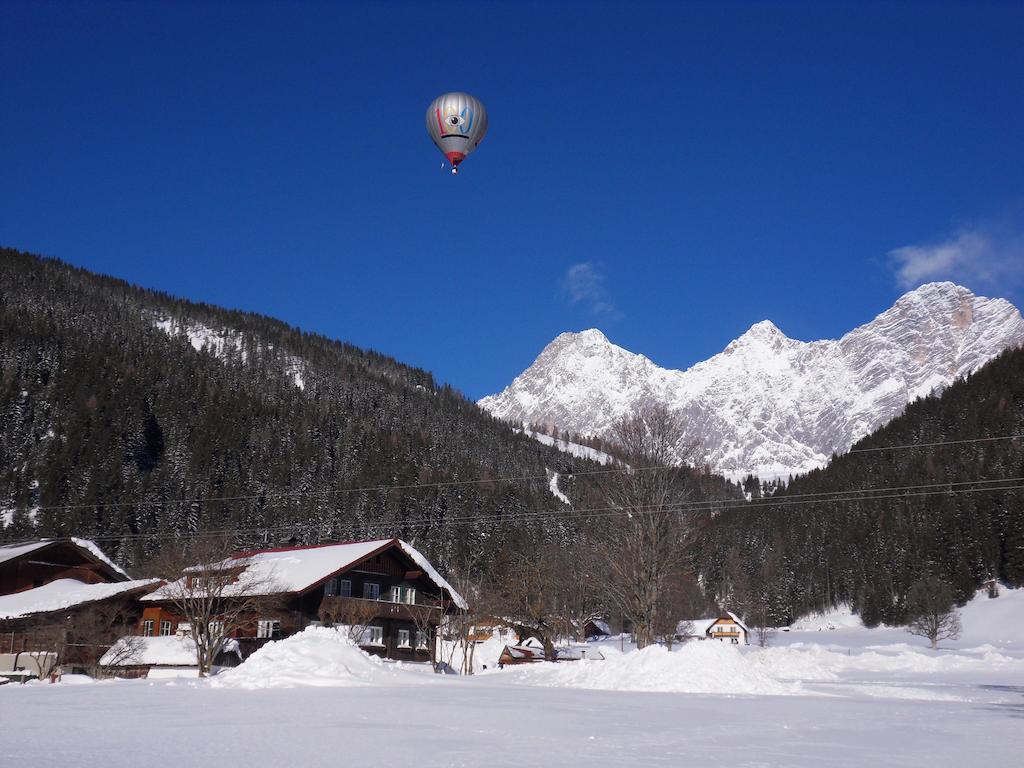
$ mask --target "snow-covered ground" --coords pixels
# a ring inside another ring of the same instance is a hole
[[[331,630],[318,629],[267,646],[241,666],[210,681],[112,681],[86,685],[10,685],[0,688],[0,715],[9,735],[0,745],[0,763],[27,766],[95,765],[110,768],[136,765],[149,744],[182,764],[271,763],[308,766],[365,765],[380,762],[433,766],[689,765],[699,761],[731,766],[954,766],[982,764],[1017,765],[1024,750],[1024,590],[1006,591],[997,600],[976,599],[963,610],[964,636],[932,652],[925,641],[894,628],[865,629],[841,612],[811,619],[774,637],[771,648],[739,648],[710,641],[693,642],[671,652],[658,648],[632,652],[620,637],[588,645],[588,653],[600,651],[606,660],[494,669],[470,677],[434,676],[425,667],[372,661]]]

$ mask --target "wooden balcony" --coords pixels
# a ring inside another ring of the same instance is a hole
[[[428,614],[430,623],[439,624],[442,614],[439,606],[431,605],[399,603],[381,600],[371,600],[359,598],[336,596],[327,596],[322,599],[318,611],[318,615],[333,617],[340,623],[344,623],[344,616],[367,616],[370,609],[374,609],[374,619],[385,619],[407,621],[415,623],[415,618]]]

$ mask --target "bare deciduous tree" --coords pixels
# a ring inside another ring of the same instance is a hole
[[[907,608],[910,619],[907,626],[908,633],[926,638],[930,641],[932,649],[936,649],[939,641],[945,639],[956,639],[960,635],[961,625],[958,613],[955,609],[955,597],[949,584],[933,576],[927,576],[912,584],[907,597]]]
[[[252,559],[234,556],[232,541],[224,538],[202,538],[194,541],[184,549],[168,548],[153,561],[154,570],[168,582],[155,593],[170,603],[175,611],[188,623],[190,634],[195,646],[200,678],[207,676],[224,645],[242,626],[252,623],[253,619],[280,606],[276,596],[281,593],[272,573],[254,566]]]
[[[540,641],[545,651],[545,658],[549,661],[555,661],[554,640],[560,627],[564,627],[564,621],[555,587],[557,580],[557,559],[547,547],[507,553],[493,564],[492,570],[495,575],[490,581],[494,594],[494,602],[496,609],[507,623],[516,631],[521,642],[531,636]]]
[[[768,646],[775,634],[775,628],[771,626],[769,617],[764,613],[759,611],[755,611],[755,618],[756,624],[754,628],[754,632],[756,640],[759,646],[763,648]]]
[[[115,670],[121,666],[132,664],[140,660],[144,644],[144,638],[129,634],[123,636],[117,640],[101,655],[97,656],[91,672],[93,677],[105,677],[109,675],[111,670]]]
[[[498,614],[494,592],[486,571],[482,566],[483,553],[466,553],[452,568],[448,580],[459,594],[467,601],[467,606],[443,617],[444,635],[451,644],[448,651],[447,668],[453,670],[455,657],[461,652],[461,660],[458,668],[461,674],[470,675],[474,673],[477,634],[483,632],[482,622],[493,622]],[[437,664],[436,669],[442,671],[441,664]]]
[[[121,600],[114,600],[95,604],[77,615],[69,628],[69,634],[73,647],[74,655],[93,677],[103,676],[105,668],[122,664],[138,656],[142,639],[130,634],[139,613],[131,609],[129,602]]]
[[[546,554],[553,559],[552,580],[550,588],[554,591],[558,607],[556,612],[560,615],[562,622],[561,634],[574,637],[581,642],[586,641],[586,627],[591,623],[606,617],[608,613],[608,602],[603,592],[598,574],[600,564],[594,544],[581,537],[576,543],[562,548],[547,547]]]
[[[779,616],[773,603],[773,595],[777,589],[777,585],[782,567],[781,559],[779,553],[782,549],[782,541],[776,540],[773,546],[762,554],[757,589],[748,589],[749,598],[743,611],[755,622],[754,634],[759,647],[767,647],[774,635]]]
[[[39,650],[25,655],[34,660],[40,680],[54,674],[62,674],[67,666],[81,667],[94,677],[102,676],[101,658],[108,667],[114,657],[119,663],[129,655],[136,655],[139,646],[138,639],[129,635],[137,615],[131,610],[130,601],[122,598],[88,604],[69,611],[64,616],[34,630],[31,635],[31,644]]]
[[[409,613],[417,634],[417,638],[413,640],[414,648],[418,649],[418,638],[421,632],[425,640],[431,666],[436,670],[436,643],[431,629],[440,619],[442,612],[440,598],[437,606],[425,605],[407,605]]]
[[[327,623],[343,626],[345,634],[352,642],[358,644],[365,642],[365,635],[372,622],[378,615],[379,607],[374,601],[351,598],[336,598],[334,604],[323,609],[321,615],[321,620]]]
[[[623,417],[614,424],[611,435],[632,471],[599,476],[598,491],[605,504],[620,513],[606,519],[602,528],[600,545],[604,589],[621,612],[632,623],[635,643],[641,648],[653,642],[663,592],[672,574],[684,568],[695,528],[693,515],[680,506],[688,498],[687,481],[690,471],[681,461],[693,455],[694,446],[685,444],[683,426],[679,416],[660,403]]]
[[[680,637],[685,637],[693,632],[693,624],[683,619],[693,614],[695,601],[684,574],[676,573],[670,576],[660,593],[657,609],[652,626],[652,640],[664,645],[670,650]]]

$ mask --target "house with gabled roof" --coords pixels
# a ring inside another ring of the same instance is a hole
[[[93,668],[99,656],[136,617],[136,597],[158,587],[158,580],[133,580],[91,541],[76,537],[25,541],[0,545],[0,677],[41,676],[51,672]]]
[[[716,617],[691,620],[680,622],[677,636],[681,639],[697,639],[704,640],[709,639],[743,645],[748,644],[750,631],[737,615],[729,611],[725,611]]]
[[[444,613],[468,607],[463,599],[420,552],[403,540],[387,539],[273,548],[236,553],[216,567],[235,574],[235,580],[222,591],[223,599],[266,597],[266,609],[255,613],[228,631],[229,639],[236,641],[243,658],[268,641],[289,636],[312,624],[360,626],[357,641],[366,652],[388,658],[409,661],[433,661],[438,626]],[[188,634],[191,629],[176,608],[173,596],[180,583],[175,581],[141,598],[144,607],[136,633],[146,638]],[[194,576],[187,572],[183,579],[203,578],[199,570]]]
[[[84,583],[105,583],[130,580],[128,574],[105,555],[93,542],[81,538],[68,537],[64,538],[42,539],[0,544],[0,596],[39,587],[59,579],[71,579]]]

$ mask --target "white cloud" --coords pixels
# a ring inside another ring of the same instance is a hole
[[[991,222],[962,229],[943,241],[929,244],[904,246],[890,251],[888,255],[901,288],[912,289],[926,282],[941,280],[951,280],[972,288],[1006,288],[1014,286],[1024,278],[1024,232],[1013,220],[1000,223]]]
[[[584,305],[592,314],[610,317],[617,317],[622,316],[612,301],[605,286],[605,275],[591,262],[582,262],[573,265],[568,269],[563,280],[563,288],[572,305]]]

